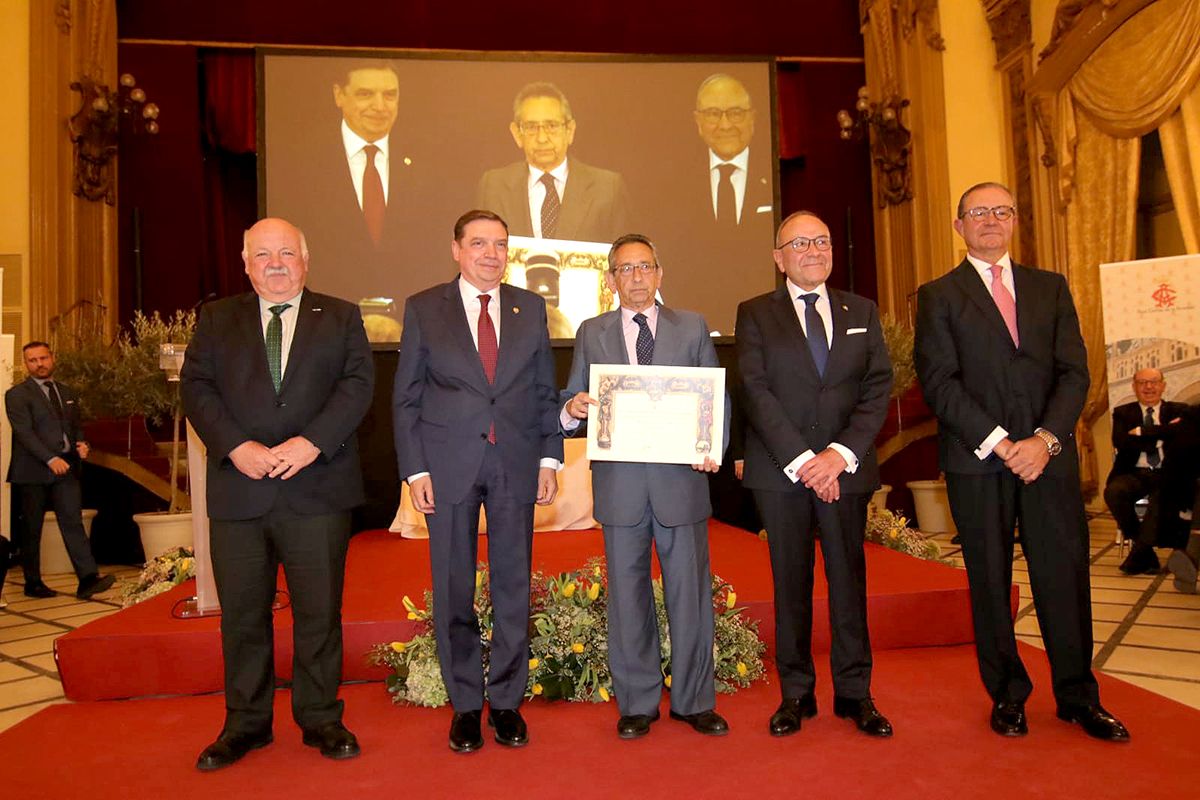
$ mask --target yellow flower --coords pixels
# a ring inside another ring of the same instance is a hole
[[[411,612],[415,611],[415,606],[413,602],[408,595],[404,595],[402,599],[402,604],[407,610]]]
[[[407,617],[407,619],[412,620],[416,620],[419,616],[414,612],[408,612]]]
[[[587,594],[589,600],[594,601],[598,598],[600,591],[600,585],[597,583],[592,583],[589,587]]]
[[[602,571],[600,567],[596,566],[593,570],[593,574],[596,578],[600,578],[602,575]]]
[[[762,529],[757,536],[763,541],[767,541],[768,535],[766,529]]]
[[[571,598],[575,592],[576,586],[574,582],[568,582],[562,589],[562,594],[564,598]]]
[[[737,672],[739,676],[744,677],[748,674],[748,669],[745,663],[739,661],[736,665]]]
[[[535,657],[529,660],[528,666],[530,670],[536,670],[540,664],[540,660]]]
[[[585,648],[582,642],[576,642],[571,645],[571,649],[573,653],[579,654],[583,653]]]
[[[543,692],[543,686],[539,683],[535,683],[531,690],[533,695],[541,695]]]
[[[726,604],[727,609],[731,609],[735,606],[737,598],[737,593],[731,590],[727,593]]]
[[[475,586],[477,590],[482,586],[484,573],[481,570],[477,570],[475,574]]]
[[[889,532],[889,537],[893,539],[898,539],[899,531],[893,528]]]
[[[672,687],[671,686],[671,677],[672,676],[668,675],[664,677],[664,685],[668,688]]]
[[[494,629],[488,629],[487,633],[486,634],[486,638],[488,641],[492,641],[493,637]]]
[[[599,687],[599,694],[601,698],[604,702],[608,702],[610,700],[610,696],[608,692],[604,687]]]
[[[404,653],[406,650],[406,643],[395,641],[390,643],[391,649],[397,653]]]

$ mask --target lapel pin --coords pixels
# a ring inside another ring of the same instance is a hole
[[[314,312],[319,312],[323,311],[323,307],[313,307],[311,310]]]
[[[844,311],[848,311],[848,306],[844,305],[841,305],[841,309]]]
[[[411,158],[409,157],[403,157],[403,162],[405,166],[411,166],[413,162]]]
[[[512,309],[512,313],[514,314],[518,314],[521,312],[520,311],[519,307],[514,306]]]

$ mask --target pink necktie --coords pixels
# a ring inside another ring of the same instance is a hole
[[[1002,282],[1001,278],[1003,267],[998,264],[994,264],[989,268],[992,274],[991,291],[994,301],[1007,327],[1014,345],[1019,347],[1019,341],[1015,301],[1012,295]]]

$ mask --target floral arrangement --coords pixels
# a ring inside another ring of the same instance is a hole
[[[868,518],[866,528],[866,540],[914,557],[941,563],[949,563],[941,558],[940,544],[919,531],[908,527],[908,519],[889,510],[876,510],[869,505]]]
[[[612,680],[608,664],[607,637],[607,580],[602,559],[592,559],[582,568],[550,577],[535,572],[531,584],[531,652],[526,697],[585,702],[608,702],[612,697]],[[385,685],[394,702],[437,707],[449,702],[441,677],[431,615],[432,594],[426,590],[422,609],[406,596],[403,600],[409,619],[419,622],[418,634],[411,639],[376,645],[368,654],[369,662],[391,669]],[[748,686],[766,673],[761,657],[766,648],[758,636],[758,622],[744,617],[732,586],[714,574],[712,588],[715,622],[714,662],[717,692],[729,693]],[[492,615],[487,568],[481,565],[476,574],[475,610],[480,621],[485,673],[492,633]],[[661,637],[663,684],[670,688],[670,640],[661,580],[653,581],[653,594]]]
[[[122,589],[121,602],[125,608],[165,592],[194,576],[194,562],[193,549],[186,547],[179,547],[158,556],[147,563],[137,578],[125,583]]]

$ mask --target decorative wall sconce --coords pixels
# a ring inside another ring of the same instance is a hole
[[[133,75],[126,73],[120,76],[117,91],[86,76],[69,87],[81,94],[81,108],[68,122],[70,137],[74,145],[75,169],[75,194],[91,201],[103,200],[110,205],[115,205],[115,182],[112,161],[118,150],[118,136],[121,120],[126,118],[128,127],[135,133],[143,130],[152,135],[158,132],[159,109],[156,104],[147,102],[144,90],[137,86]]]
[[[836,116],[840,129],[840,137],[844,140],[860,140],[865,136],[869,136],[870,149],[874,163],[878,171],[878,204],[881,208],[887,205],[898,205],[913,198],[910,186],[909,154],[912,135],[900,120],[900,111],[909,105],[910,100],[894,95],[881,102],[870,101],[868,89],[864,86],[859,90],[854,114],[845,110],[838,111]]]

